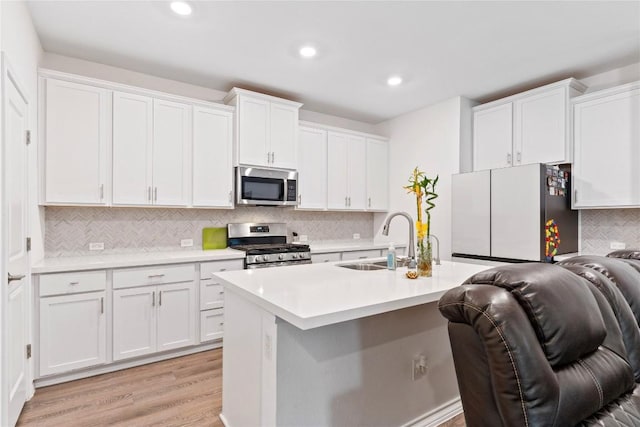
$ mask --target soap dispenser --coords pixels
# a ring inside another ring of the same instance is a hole
[[[389,248],[388,247],[387,260],[387,269],[390,270],[396,270],[397,267],[396,250],[393,242],[391,242]]]

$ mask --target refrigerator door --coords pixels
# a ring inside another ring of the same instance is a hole
[[[485,256],[490,256],[490,170],[452,175],[452,252],[459,254]]]
[[[543,164],[531,164],[522,166],[491,170],[491,256],[495,257],[535,261],[540,261],[543,256],[543,208],[541,204],[543,199]]]

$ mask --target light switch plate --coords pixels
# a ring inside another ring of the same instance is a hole
[[[356,239],[360,239],[360,234],[358,233],[354,233],[353,235],[353,239],[358,240]]]
[[[180,242],[181,247],[192,247],[193,245],[193,239],[182,239]]]
[[[102,242],[91,242],[89,245],[89,250],[92,251],[104,250],[104,243]]]
[[[610,241],[610,249],[617,250],[626,249],[626,244],[623,242],[612,241],[611,243]]]
[[[302,242],[307,242],[308,240],[308,236],[306,235],[300,235],[299,237],[299,241]]]

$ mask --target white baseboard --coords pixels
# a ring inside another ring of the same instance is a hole
[[[410,421],[401,427],[436,427],[463,412],[462,404],[459,397],[449,401],[434,409]]]

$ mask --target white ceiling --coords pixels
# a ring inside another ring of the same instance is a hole
[[[222,90],[237,86],[260,90],[303,102],[306,109],[374,123],[459,95],[483,101],[497,96],[572,76],[580,78],[640,61],[640,2],[586,1],[522,2],[412,2],[390,1],[366,2],[224,2],[204,1],[192,2],[193,14],[185,19],[173,14],[165,1],[30,1],[29,6],[44,49],[48,51]],[[311,43],[318,47],[318,56],[310,60],[300,58],[296,51],[303,43]],[[406,82],[398,87],[387,87],[386,80],[390,74],[401,74]]]

